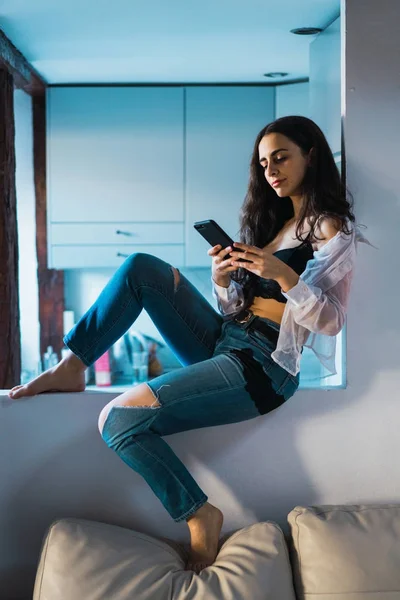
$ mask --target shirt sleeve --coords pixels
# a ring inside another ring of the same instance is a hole
[[[320,333],[330,336],[334,336],[338,334],[344,326],[353,273],[352,269],[332,287],[324,293],[319,287],[308,284],[300,277],[298,283],[286,293],[282,291],[283,296],[286,297],[291,306],[293,317],[296,322],[303,327],[314,333]]]
[[[244,304],[244,295],[242,286],[237,282],[232,279],[228,288],[220,286],[212,279],[213,291],[213,296],[217,301],[218,308],[221,314],[226,315],[234,314],[240,311],[241,308]]]

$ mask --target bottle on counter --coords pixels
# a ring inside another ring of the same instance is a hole
[[[164,369],[157,355],[157,343],[153,342],[149,344],[149,358],[148,362],[149,364],[148,369],[148,373],[149,377],[154,377],[158,376],[162,374]]]
[[[95,378],[95,385],[101,387],[111,386],[111,366],[110,353],[108,349],[100,358],[96,360],[94,364]]]
[[[130,350],[132,365],[132,384],[136,385],[147,381],[149,373],[148,369],[149,365],[149,353],[147,341],[144,336],[133,328],[128,331],[131,346]]]
[[[53,351],[53,347],[52,346],[48,346],[46,351],[43,356],[43,370],[45,371],[49,369],[58,364],[59,360],[57,354]]]

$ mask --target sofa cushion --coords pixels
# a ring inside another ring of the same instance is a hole
[[[381,505],[357,505],[298,507],[291,511],[288,517],[292,537],[291,556],[296,592],[299,599],[338,600],[400,600],[400,505],[389,504]]]
[[[215,563],[198,574],[185,570],[187,555],[185,549],[177,543],[119,527],[96,522],[71,518],[55,522],[49,529],[43,547],[35,583],[34,600],[184,600],[194,599],[203,600],[249,600],[295,600],[291,571],[286,544],[282,532],[278,526],[269,522],[260,522],[235,532],[222,545]]]

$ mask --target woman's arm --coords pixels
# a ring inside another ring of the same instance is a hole
[[[348,268],[346,274],[333,286],[324,292],[319,287],[308,284],[294,271],[289,267],[283,269],[282,275],[279,279],[282,293],[287,299],[292,309],[294,320],[300,325],[315,333],[320,333],[331,336],[337,335],[343,327],[345,320],[353,272],[352,268]],[[318,251],[339,232],[338,224],[332,219],[326,218],[318,223],[317,236],[324,238],[316,243]]]
[[[241,307],[244,305],[244,295],[242,287],[239,283],[231,279],[230,283],[228,287],[223,287],[219,285],[212,279],[213,287],[213,296],[216,298],[219,311],[224,315],[234,314],[240,311]]]
[[[312,332],[317,333],[321,333],[330,336],[336,336],[344,326],[353,272],[351,269],[332,288],[323,293],[320,288],[305,283],[300,277],[297,284],[286,293],[282,291],[282,293],[287,299],[291,307],[294,320],[300,325]]]

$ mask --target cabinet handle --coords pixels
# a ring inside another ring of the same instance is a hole
[[[125,254],[123,253],[117,252],[117,256],[122,257],[129,257],[129,254]]]
[[[119,230],[116,230],[116,234],[119,235],[131,236],[135,235],[133,233]]]

